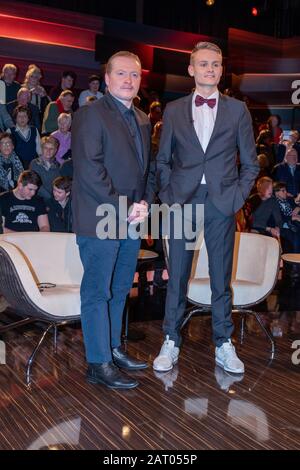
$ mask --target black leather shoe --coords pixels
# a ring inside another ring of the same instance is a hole
[[[134,358],[129,356],[128,354],[123,351],[121,347],[116,348],[112,349],[112,352],[113,360],[118,367],[131,370],[136,370],[145,369],[149,366],[146,362],[138,360]]]
[[[106,386],[111,389],[130,389],[134,388],[138,386],[138,382],[134,379],[128,377],[119,370],[113,362],[109,362],[100,364],[92,363],[88,364],[87,381],[94,384],[102,384]]]

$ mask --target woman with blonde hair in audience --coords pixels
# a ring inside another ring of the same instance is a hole
[[[72,119],[71,114],[65,113],[61,113],[58,117],[58,129],[50,134],[54,137],[59,141],[59,147],[55,157],[57,162],[61,165],[68,159],[71,158],[71,134],[70,130]]]
[[[46,91],[42,85],[41,87],[40,81],[42,77],[42,73],[40,68],[34,64],[29,65],[26,73],[24,82],[22,86],[30,90],[32,98],[31,99],[31,103],[36,105],[39,109],[42,116],[47,105],[50,101],[50,99],[47,95]]]
[[[267,177],[260,177],[256,185],[257,189],[257,193],[252,195],[247,201],[245,205],[246,207],[246,212],[249,218],[250,231],[253,232],[271,236],[279,239],[280,235],[280,229],[282,225],[282,220],[280,210],[273,194],[273,182],[271,178]]]

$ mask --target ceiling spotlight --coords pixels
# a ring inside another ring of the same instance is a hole
[[[252,16],[258,16],[259,12],[257,8],[256,7],[252,7],[251,12]]]
[[[213,6],[215,2],[215,0],[206,0],[206,5],[209,6]]]

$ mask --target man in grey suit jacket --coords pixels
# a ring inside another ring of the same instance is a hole
[[[222,52],[216,44],[202,42],[197,44],[192,52],[188,72],[195,80],[195,93],[170,103],[166,108],[163,119],[163,128],[157,160],[157,169],[160,186],[160,198],[162,202],[171,205],[178,202],[181,206],[191,203],[193,210],[192,222],[195,228],[202,225],[194,211],[197,205],[204,205],[204,235],[208,253],[210,278],[212,294],[212,321],[216,363],[229,372],[242,373],[245,367],[237,356],[230,339],[233,331],[233,324],[231,316],[232,296],[230,285],[235,231],[235,212],[242,206],[250,191],[258,171],[257,159],[250,115],[244,103],[232,98],[220,94],[217,87],[222,74]],[[173,235],[175,222],[172,222],[169,244],[169,279],[163,328],[165,339],[159,355],[154,361],[153,369],[163,372],[171,369],[178,359],[181,341],[180,330],[184,315],[187,287],[192,265],[193,251],[185,249],[187,240],[184,234],[179,240]],[[239,149],[240,172],[237,163],[237,151]]]
[[[127,230],[127,209],[124,217],[119,209],[120,196],[127,197],[127,205],[133,207],[128,219],[133,223],[141,222],[146,217],[155,182],[149,178],[150,137],[150,123],[146,115],[131,104],[139,89],[141,77],[141,63],[137,56],[125,50],[113,55],[108,62],[105,76],[108,92],[102,99],[89,106],[82,107],[75,113],[72,125],[72,152],[74,171],[72,192],[73,228],[76,234],[84,271],[81,287],[81,307],[82,325],[88,369],[87,380],[92,383],[100,383],[112,388],[126,389],[136,387],[139,382],[122,373],[119,368],[131,370],[143,369],[147,367],[147,363],[130,357],[121,347],[121,338],[122,318],[126,297],[132,285],[141,240],[128,237],[112,236],[106,239],[99,231],[100,213],[104,204],[112,209],[118,220],[123,219]]]

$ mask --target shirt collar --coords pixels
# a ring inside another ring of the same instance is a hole
[[[132,104],[131,107],[128,108],[128,107],[124,105],[122,101],[117,98],[110,93],[109,94],[109,95],[112,99],[115,104],[119,110],[123,115],[127,112],[131,110],[132,110],[133,112],[134,108]]]

